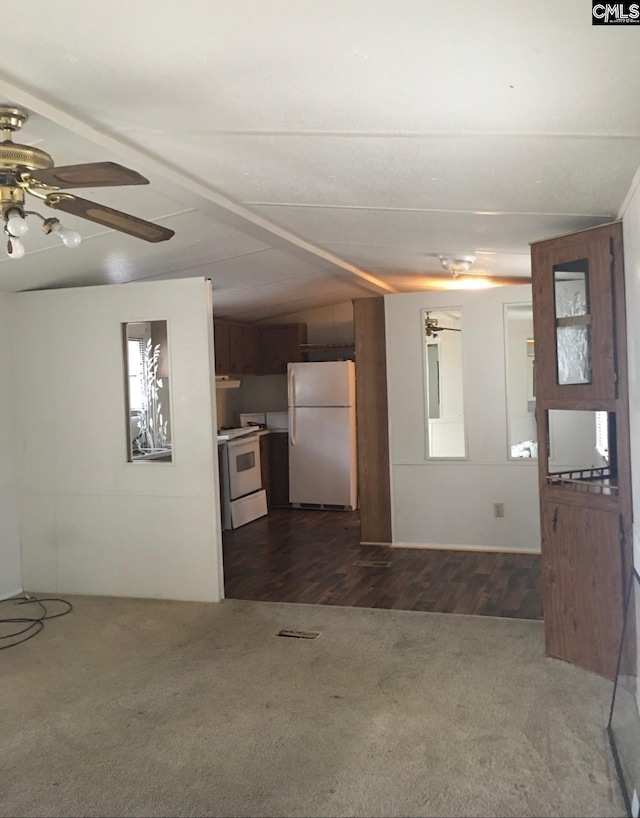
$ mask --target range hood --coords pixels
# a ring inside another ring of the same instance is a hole
[[[237,388],[241,386],[241,381],[236,379],[232,379],[228,376],[216,376],[215,380],[216,384],[216,389],[222,389]]]

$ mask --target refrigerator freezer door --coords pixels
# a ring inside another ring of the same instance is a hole
[[[353,508],[357,508],[355,413],[351,407],[331,407],[317,408],[297,407],[290,409],[289,470],[290,502],[294,504],[309,504]]]
[[[289,406],[327,407],[338,406],[355,406],[355,364],[350,361],[332,361],[288,364],[288,371]]]

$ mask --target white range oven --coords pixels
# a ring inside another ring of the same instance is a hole
[[[222,444],[220,448],[221,469],[222,529],[234,529],[267,514],[266,493],[262,487],[259,438],[257,433],[249,428],[222,430],[218,436],[218,442]]]

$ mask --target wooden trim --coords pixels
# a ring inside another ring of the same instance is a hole
[[[598,509],[605,511],[618,512],[620,508],[619,494],[597,494],[586,491],[577,491],[559,486],[546,484],[543,488],[541,494],[541,498],[545,504],[558,504],[584,507]]]
[[[587,326],[592,324],[591,316],[589,313],[584,315],[569,316],[558,318],[556,320],[556,327],[562,327]]]
[[[529,243],[530,247],[533,248],[540,244],[544,244],[547,249],[552,249],[557,245],[564,247],[572,241],[581,242],[584,233],[597,237],[599,231],[606,233],[612,233],[617,227],[621,225],[621,221],[613,221],[597,226],[584,228],[578,231],[573,231],[569,233],[537,240]]]
[[[395,542],[391,544],[391,548],[404,549],[446,551],[464,551],[479,553],[498,553],[513,554],[540,555],[540,548],[512,548],[495,546],[473,545],[440,544],[424,543]],[[361,543],[361,545],[386,545],[375,543]]]
[[[359,501],[361,513],[361,540],[370,542],[390,543],[392,538],[391,518],[390,463],[389,454],[384,297],[354,299],[354,316],[356,363],[356,392]]]

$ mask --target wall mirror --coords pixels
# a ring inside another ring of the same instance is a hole
[[[426,458],[449,459],[467,458],[463,392],[462,344],[462,311],[459,307],[434,310],[423,310],[422,317],[424,332],[424,372],[427,442]]]
[[[534,378],[535,370],[535,346],[533,336],[533,315],[531,303],[505,305],[504,317],[505,324],[506,385],[507,407],[508,459],[538,458],[538,451]]]
[[[128,462],[143,462],[147,461],[172,462],[172,438],[170,400],[170,381],[167,320],[122,324],[122,332],[125,373],[127,452]]]

